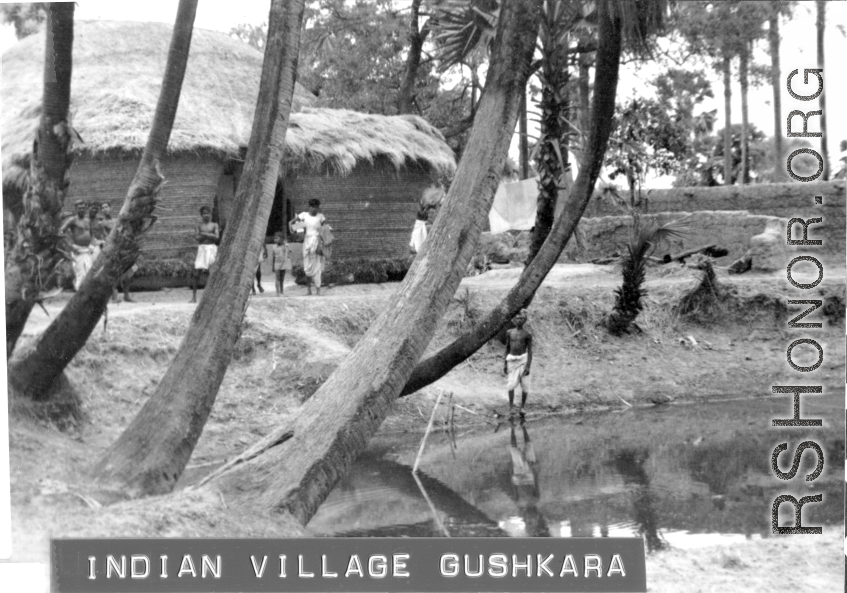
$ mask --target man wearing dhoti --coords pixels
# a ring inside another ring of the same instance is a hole
[[[523,411],[530,389],[530,370],[532,359],[532,334],[524,328],[527,318],[526,310],[522,309],[514,318],[515,328],[508,331],[506,339],[506,348],[504,364],[504,373],[508,375],[507,386],[510,410],[514,409],[514,393],[517,386],[521,387],[522,397],[520,412],[523,416]]]
[[[322,249],[320,233],[322,225],[327,221],[320,211],[320,201],[316,199],[309,199],[309,211],[301,213],[289,223],[289,227],[292,232],[305,232],[302,251],[304,271],[307,277],[307,294],[312,295],[312,284],[316,289],[316,294],[320,296],[321,277],[325,262],[325,257]]]
[[[82,200],[77,200],[75,204],[76,216],[66,221],[60,228],[60,235],[70,231],[73,254],[74,289],[78,290],[85,276],[90,269],[93,262],[93,255],[91,225],[88,216],[87,204]]]
[[[203,206],[200,210],[200,214],[202,218],[202,223],[197,227],[196,238],[198,242],[198,250],[192,275],[192,296],[191,303],[195,303],[198,278],[203,273],[208,273],[216,258],[217,250],[217,244],[220,234],[219,225],[211,221],[211,211],[209,207]]]

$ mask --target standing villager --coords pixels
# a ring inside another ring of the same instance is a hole
[[[416,216],[416,220],[413,229],[409,245],[411,254],[415,254],[419,253],[428,234],[428,208],[421,207]]]
[[[506,349],[504,363],[504,373],[508,375],[507,387],[510,411],[514,409],[514,391],[520,385],[522,393],[522,398],[520,406],[520,412],[523,416],[523,411],[530,389],[530,370],[532,359],[532,334],[524,328],[527,318],[527,312],[522,308],[514,318],[515,328],[508,331],[506,338]]]
[[[264,293],[264,289],[261,284],[262,271],[261,268],[263,262],[268,258],[267,247],[263,240],[259,248],[257,265],[254,284],[252,290],[252,294],[256,294],[257,288],[259,293]]]
[[[101,212],[100,222],[104,231],[104,240],[113,229],[116,223],[115,219],[111,216],[111,205],[107,202],[102,202],[100,205],[100,214]]]
[[[320,200],[312,199],[308,201],[309,211],[298,214],[289,224],[289,228],[294,232],[306,232],[303,244],[303,263],[304,271],[307,277],[307,294],[312,295],[312,284],[316,289],[316,294],[320,296],[321,277],[325,263],[325,259],[320,240],[320,231],[326,220],[324,216],[320,211]]]
[[[196,303],[196,297],[197,285],[199,277],[202,273],[208,273],[216,258],[217,252],[217,243],[220,237],[220,231],[217,223],[212,222],[211,217],[211,209],[207,206],[200,207],[200,213],[202,220],[201,224],[197,226],[196,237],[198,244],[198,250],[192,275],[192,296],[191,303]]]
[[[97,202],[92,202],[88,204],[88,215],[90,228],[92,239],[92,263],[99,255],[105,242],[108,232],[103,223],[104,219],[100,211],[100,204]]]
[[[92,256],[93,252],[92,245],[91,223],[87,214],[88,210],[87,205],[84,200],[77,200],[75,204],[76,216],[69,219],[62,225],[59,232],[63,234],[69,231],[72,244],[73,254],[74,289],[78,291],[83,279],[90,269],[93,261]]]
[[[291,271],[292,267],[290,256],[291,250],[282,232],[277,232],[274,237],[275,244],[272,248],[271,255],[271,264],[275,277],[275,286],[277,296],[283,296],[284,282],[286,271]]]

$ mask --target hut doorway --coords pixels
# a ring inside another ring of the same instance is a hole
[[[293,208],[293,204],[289,201],[285,199],[282,183],[277,183],[274,198],[272,209],[269,217],[266,235],[268,240],[272,240],[273,236],[278,232],[282,232],[287,238],[288,232],[288,222],[294,218]]]

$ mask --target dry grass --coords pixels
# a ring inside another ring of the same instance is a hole
[[[108,21],[76,21],[71,106],[72,124],[86,143],[74,149],[81,153],[100,154],[116,151],[139,151],[144,147],[152,123],[165,66],[172,28],[169,24]],[[179,106],[169,144],[170,151],[199,153],[205,151],[235,156],[248,144],[261,74],[262,53],[222,33],[195,28]],[[337,173],[347,174],[359,162],[385,156],[398,168],[415,161],[442,175],[455,169],[454,156],[438,131],[417,116],[388,117],[322,109],[310,109],[292,116],[287,141],[290,149],[285,159],[291,167],[329,167]],[[44,32],[27,37],[14,45],[2,55],[2,114],[0,118],[2,141],[4,187],[23,187],[28,176],[29,155],[41,110],[44,43]],[[314,97],[297,85],[292,112],[300,112],[316,101]]]

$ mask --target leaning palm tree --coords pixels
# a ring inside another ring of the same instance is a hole
[[[639,328],[633,323],[643,308],[641,300],[647,293],[644,285],[647,261],[661,242],[670,238],[681,237],[686,231],[688,225],[686,221],[673,221],[660,225],[655,218],[642,218],[637,211],[632,211],[633,220],[630,230],[627,246],[627,253],[622,256],[618,263],[618,268],[622,271],[623,281],[622,286],[615,291],[615,305],[606,323],[609,330],[613,335],[620,335],[634,328]]]
[[[198,0],[180,0],[163,80],[149,136],[137,170],[129,188],[115,226],[106,241],[101,253],[84,279],[79,289],[60,313],[27,350],[9,361],[9,384],[19,395],[36,402],[49,402],[57,393],[57,386],[66,382],[63,373],[66,366],[83,347],[104,313],[118,280],[135,262],[145,235],[156,220],[154,212],[160,191],[165,182],[159,166],[166,151],[176,114],[188,57]]]
[[[524,270],[518,282],[495,308],[490,311],[474,328],[440,350],[418,363],[402,390],[401,395],[409,395],[439,379],[482,347],[505,327],[518,310],[528,306],[546,276],[558,259],[574,232],[592,194],[601,170],[612,125],[620,62],[625,47],[631,50],[645,49],[652,34],[662,28],[668,4],[668,0],[636,0],[632,2],[615,2],[611,0],[600,0],[593,3],[592,19],[597,23],[597,56],[595,66],[595,80],[587,133],[581,156],[579,172],[561,210],[537,255]]]

